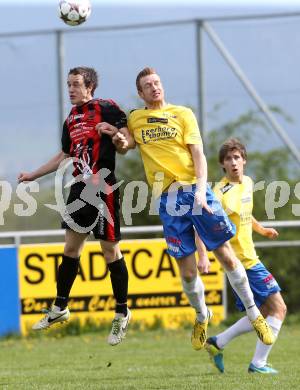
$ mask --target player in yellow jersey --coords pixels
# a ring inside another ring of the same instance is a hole
[[[207,249],[212,250],[225,269],[231,284],[245,305],[249,319],[265,344],[272,344],[274,338],[271,330],[255,305],[253,295],[250,288],[245,270],[240,262],[235,256],[228,242],[235,232],[235,228],[229,219],[207,183],[207,165],[203,150],[202,142],[197,122],[192,111],[185,107],[167,104],[164,97],[164,90],[158,74],[152,68],[145,68],[137,75],[136,84],[138,93],[145,103],[145,108],[134,110],[128,118],[128,130],[119,131],[113,126],[106,124],[99,124],[99,131],[111,135],[114,143],[120,152],[139,146],[148,182],[157,196],[157,206],[164,230],[164,234],[168,247],[168,253],[177,259],[183,288],[191,305],[196,310],[196,319],[191,339],[193,348],[197,350],[203,348],[206,340],[207,326],[211,314],[205,304],[204,287],[202,280],[198,275],[195,254],[196,247],[194,229],[198,232]],[[201,263],[198,268],[206,272],[208,264]]]
[[[214,191],[229,217],[236,227],[236,234],[230,241],[234,251],[246,270],[251,288],[254,295],[255,302],[266,319],[274,334],[277,337],[286,314],[286,307],[280,292],[280,288],[272,275],[259,260],[253,243],[252,234],[253,230],[261,235],[273,239],[279,235],[275,229],[263,227],[252,215],[253,203],[253,183],[250,177],[244,175],[244,168],[247,156],[245,147],[239,140],[232,138],[225,142],[221,147],[219,153],[219,161],[225,172],[225,176],[216,184]],[[223,332],[207,340],[206,347],[214,364],[220,372],[224,372],[223,349],[233,338],[253,330],[247,316],[245,316]],[[251,373],[275,374],[278,372],[266,363],[272,347],[271,345],[265,345],[258,339],[253,358],[247,370]],[[244,305],[236,295],[238,310],[245,311]]]

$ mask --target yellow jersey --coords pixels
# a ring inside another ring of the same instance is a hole
[[[131,112],[128,119],[128,127],[136,142],[140,149],[141,154],[147,179],[151,187],[157,179],[156,174],[163,173],[163,179],[162,192],[173,182],[178,182],[183,185],[196,183],[195,171],[191,153],[188,146],[190,144],[198,144],[202,145],[202,141],[196,118],[191,109],[181,106],[177,106],[168,104],[161,109],[138,109]]]
[[[213,188],[216,195],[230,219],[236,225],[236,234],[230,241],[231,244],[236,255],[241,261],[246,270],[247,269],[251,268],[260,261],[256,253],[252,236],[252,221],[253,199],[253,183],[251,178],[244,175],[241,183],[235,183],[231,182],[225,177]]]

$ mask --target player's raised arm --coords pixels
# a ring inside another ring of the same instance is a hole
[[[57,170],[60,164],[64,159],[68,157],[63,151],[60,151],[59,153],[52,158],[46,163],[41,166],[34,171],[29,173],[23,172],[20,173],[18,177],[18,181],[19,183],[27,181],[32,181],[45,175],[55,171]]]
[[[279,234],[274,228],[267,228],[265,227],[261,224],[252,216],[252,227],[253,231],[263,236],[268,238],[273,239],[277,238]]]

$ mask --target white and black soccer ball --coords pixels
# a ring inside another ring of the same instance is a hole
[[[60,0],[59,3],[59,17],[67,24],[71,26],[76,26],[85,22],[91,13],[91,5],[90,0]]]

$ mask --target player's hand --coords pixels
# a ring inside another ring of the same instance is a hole
[[[29,181],[33,181],[35,178],[32,173],[29,173],[21,172],[18,177],[18,183],[26,182]]]
[[[195,205],[201,207],[205,209],[208,213],[213,214],[213,213],[212,209],[208,206],[206,199],[206,190],[204,191],[200,190],[196,190],[195,195]]]
[[[128,148],[128,142],[125,136],[120,132],[119,132],[115,134],[112,139],[113,144],[115,145],[117,149],[124,149],[124,150]]]
[[[99,122],[95,127],[95,128],[101,138],[102,133],[103,134],[106,134],[112,137],[117,133],[118,133],[118,129],[114,126],[106,122]]]
[[[279,233],[273,228],[264,228],[264,236],[269,238],[270,239],[276,239],[278,237]]]
[[[201,256],[199,253],[199,260],[197,264],[197,267],[200,273],[203,274],[208,274],[210,269],[211,264],[206,253],[202,253]]]

